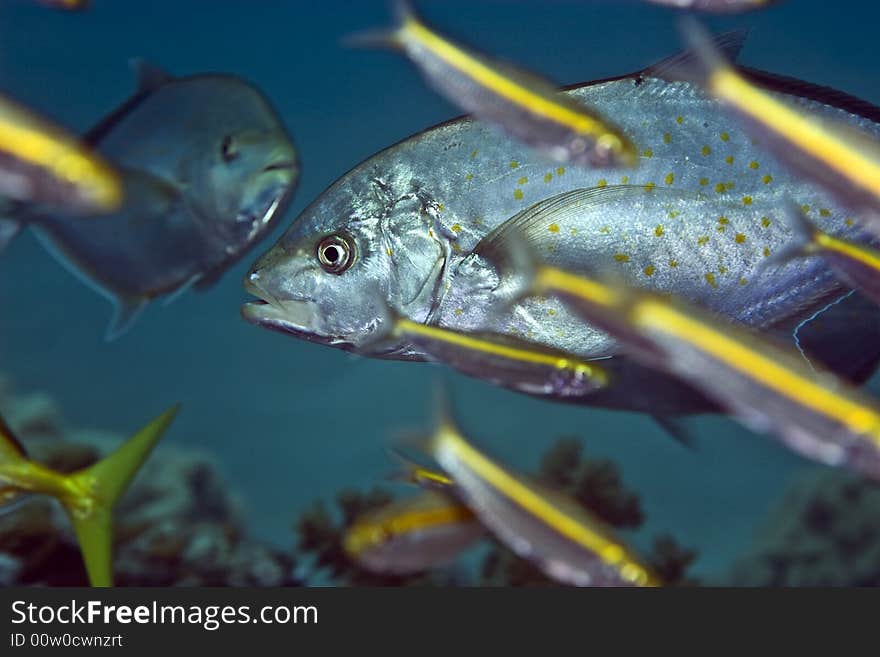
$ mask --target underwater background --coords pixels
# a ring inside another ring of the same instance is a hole
[[[700,554],[691,574],[711,579],[725,572],[746,549],[795,475],[816,470],[768,438],[752,434],[727,419],[703,417],[692,420],[698,449],[685,450],[645,416],[538,401],[454,374],[442,366],[369,360],[255,328],[239,318],[244,273],[310,201],[347,170],[384,147],[459,113],[426,87],[413,66],[392,53],[345,49],[339,40],[361,30],[390,25],[393,19],[384,1],[206,0],[96,1],[85,13],[59,13],[25,1],[0,0],[0,89],[71,129],[83,132],[134,92],[134,80],[126,62],[137,56],[179,75],[211,71],[235,73],[256,84],[271,100],[289,129],[301,157],[302,175],[292,204],[276,231],[207,292],[189,292],[168,305],[153,304],[130,332],[111,344],[102,339],[112,311],[108,303],[53,260],[30,233],[18,238],[0,257],[0,372],[13,380],[18,390],[43,390],[56,400],[69,424],[128,435],[176,400],[184,407],[164,443],[195,448],[216,456],[227,482],[244,500],[248,528],[255,536],[282,546],[291,545],[294,519],[318,498],[331,499],[340,487],[369,488],[391,469],[385,450],[402,431],[430,427],[432,395],[439,380],[448,381],[466,435],[519,470],[534,471],[542,453],[561,435],[581,438],[588,455],[613,459],[627,484],[639,493],[647,520],[633,541],[643,547],[657,533],[668,533]],[[426,20],[443,32],[567,84],[629,73],[680,49],[674,13],[632,0],[487,1],[423,0],[416,5]],[[716,30],[751,27],[741,63],[833,87],[880,105],[876,27],[880,22],[880,5],[870,0],[852,0],[833,6],[821,0],[792,0],[758,13],[708,22]]]

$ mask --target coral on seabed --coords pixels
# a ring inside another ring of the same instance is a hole
[[[725,580],[726,584],[743,586],[880,586],[880,484],[841,470],[820,469],[809,473],[794,482],[770,515],[748,552],[736,562]]]
[[[115,581],[117,585],[198,585],[275,586],[299,584],[294,575],[295,559],[283,551],[254,541],[246,537],[241,506],[220,474],[215,462],[205,455],[162,444],[149,459],[116,509]],[[9,512],[0,513],[0,584],[86,585],[86,578],[80,554],[65,515],[53,501],[33,496]],[[56,406],[44,394],[14,395],[8,382],[0,378],[0,410],[18,434],[31,457],[61,471],[70,472],[95,462],[99,456],[120,443],[124,438],[91,432],[66,430]]]

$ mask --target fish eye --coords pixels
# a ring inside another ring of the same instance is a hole
[[[350,237],[344,235],[336,234],[325,237],[318,243],[317,250],[317,257],[322,268],[329,273],[340,274],[347,270],[353,264],[355,257],[355,247]]]
[[[231,136],[228,135],[224,137],[221,143],[221,156],[224,162],[229,163],[236,159],[239,154],[234,144]]]

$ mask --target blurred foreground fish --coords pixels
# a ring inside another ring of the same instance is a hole
[[[858,219],[880,240],[880,141],[875,133],[860,131],[847,122],[813,114],[807,108],[794,105],[774,97],[753,84],[735,69],[713,45],[708,35],[696,22],[684,21],[684,32],[694,51],[699,63],[694,66],[671,66],[669,72],[671,76],[696,76],[707,90],[741,118],[746,129],[761,146],[765,147],[796,173],[824,187],[844,205],[859,213]]]
[[[396,318],[392,332],[394,338],[406,338],[436,359],[472,376],[479,376],[496,384],[530,394],[547,395],[562,398],[575,398],[590,394],[608,384],[607,374],[599,364],[581,360],[568,354],[503,335],[468,333],[423,324],[402,318]]]
[[[271,230],[289,200],[299,174],[297,155],[281,122],[265,97],[254,87],[232,75],[204,74],[176,79],[143,63],[139,65],[139,92],[89,132],[84,140],[122,171],[125,202],[117,212],[76,222],[55,214],[23,210],[0,222],[0,235],[12,233],[19,224],[31,225],[47,246],[76,273],[112,300],[117,310],[106,335],[112,339],[126,330],[151,299],[210,285]]]
[[[558,161],[587,167],[634,166],[637,161],[636,147],[622,131],[596,112],[577,100],[562,93],[551,83],[452,42],[429,28],[416,17],[407,2],[400,0],[394,3],[401,25],[393,31],[351,38],[352,43],[358,44],[391,46],[403,50],[424,75],[429,84],[449,101],[479,119],[490,121],[515,138]]]
[[[867,245],[836,237],[820,229],[799,208],[793,207],[789,209],[789,221],[795,233],[790,244],[767,260],[767,266],[783,265],[800,258],[820,256],[835,270],[839,278],[880,304],[880,250]]]
[[[347,554],[364,568],[376,573],[403,575],[427,570],[446,564],[482,537],[487,532],[470,509],[450,496],[430,491],[426,491],[415,497],[390,503],[384,507],[358,518],[345,534],[343,544]]]
[[[535,265],[531,293],[559,295],[585,319],[614,335],[628,354],[645,365],[679,377],[694,386],[755,431],[776,434],[788,447],[804,456],[828,465],[850,467],[880,481],[880,406],[875,400],[831,373],[813,367],[797,350],[783,347],[749,329],[665,296],[636,288],[621,282],[609,283],[599,279],[575,275],[544,265]]]
[[[87,9],[91,4],[91,0],[35,0],[40,4],[44,5],[51,8],[70,11],[78,11]]]
[[[130,482],[175,417],[178,407],[173,407],[156,418],[112,453],[92,466],[70,474],[60,473],[28,459],[23,447],[0,417],[0,503],[10,501],[21,494],[32,493],[47,495],[55,498],[60,502],[70,519],[80,546],[91,586],[112,586],[113,508],[126,490]]]
[[[45,206],[62,213],[77,214],[101,214],[116,210],[122,202],[122,185],[119,175],[112,167],[73,136],[10,99],[0,97],[0,194],[12,200]],[[0,234],[0,247],[4,240]]]
[[[476,449],[464,438],[447,413],[441,420],[429,443],[430,454],[454,482],[455,491],[500,541],[521,557],[532,561],[548,576],[564,584],[579,586],[658,586],[661,582],[636,555],[614,535],[609,527],[565,496],[511,472]]]
[[[780,1],[778,0],[647,0],[655,4],[676,8],[723,14],[740,13],[765,8]]]

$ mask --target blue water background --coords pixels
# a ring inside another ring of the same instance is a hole
[[[18,239],[0,259],[0,372],[12,375],[21,390],[45,390],[58,400],[71,424],[131,432],[172,402],[183,401],[184,409],[167,440],[215,453],[230,484],[245,497],[252,529],[259,536],[288,546],[294,516],[318,497],[331,497],[341,486],[369,487],[390,468],[384,452],[397,431],[428,426],[431,393],[444,368],[421,364],[371,361],[255,328],[240,320],[241,280],[248,266],[316,195],[355,164],[392,143],[458,113],[427,88],[407,61],[390,53],[343,49],[340,37],[391,22],[387,3],[375,1],[213,0],[99,0],[84,14],[62,14],[23,1],[1,0],[0,5],[0,88],[73,129],[84,130],[132,93],[133,81],[126,62],[137,55],[179,74],[215,71],[236,73],[256,83],[272,99],[293,136],[303,162],[303,176],[293,204],[278,231],[206,293],[186,295],[167,307],[152,306],[133,331],[111,345],[101,339],[110,314],[108,303],[54,262],[29,233]],[[581,436],[589,454],[612,458],[641,495],[648,522],[635,541],[643,546],[658,532],[669,532],[700,551],[699,572],[720,573],[742,549],[793,473],[809,466],[770,441],[717,418],[699,419],[699,451],[685,451],[644,417],[537,401],[458,376],[449,376],[463,424],[477,442],[519,468],[534,469],[542,451],[561,435]],[[438,28],[567,84],[631,72],[679,49],[673,12],[636,2],[424,0],[418,8]],[[793,0],[759,14],[710,22],[716,28],[753,27],[741,62],[829,85],[880,104],[876,28],[880,21],[880,5],[872,1]]]

